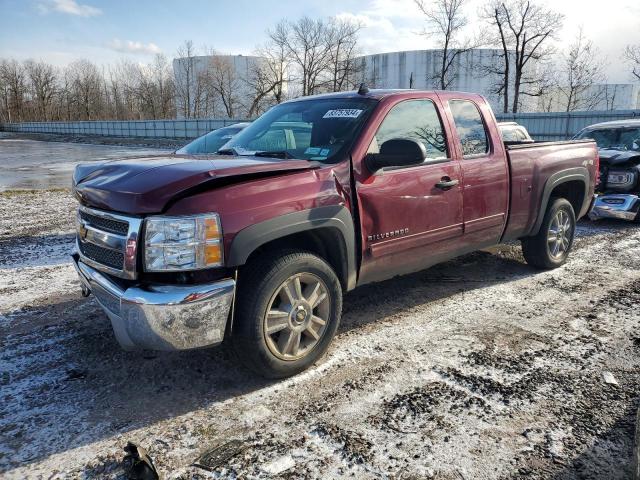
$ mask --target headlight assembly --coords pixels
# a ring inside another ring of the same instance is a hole
[[[219,216],[215,214],[202,214],[204,215],[167,217],[160,216],[150,217],[145,220],[145,256],[144,263],[145,271],[151,272],[196,270],[223,265],[223,253],[222,232]]]

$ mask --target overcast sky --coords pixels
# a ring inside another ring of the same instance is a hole
[[[125,57],[141,62],[148,62],[154,53],[161,52],[172,58],[178,46],[186,39],[191,39],[200,50],[211,46],[222,53],[251,54],[255,46],[265,41],[265,31],[283,18],[296,19],[304,15],[318,17],[339,15],[359,19],[366,27],[360,36],[364,53],[373,53],[430,48],[434,46],[433,41],[420,34],[423,27],[423,21],[412,0],[217,0],[0,0],[0,58],[35,58],[62,65],[79,58],[87,58],[99,64],[110,63]],[[549,3],[566,17],[563,30],[559,33],[558,48],[562,47],[571,41],[579,27],[583,26],[585,34],[598,45],[609,68],[611,82],[629,82],[632,78],[620,59],[625,44],[640,43],[640,0],[634,0],[556,0]],[[470,0],[467,11],[473,30],[482,25],[476,20],[478,8],[485,0]]]

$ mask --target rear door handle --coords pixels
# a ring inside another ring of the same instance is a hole
[[[452,180],[448,177],[441,177],[441,181],[435,184],[435,187],[446,191],[459,184],[459,180]]]

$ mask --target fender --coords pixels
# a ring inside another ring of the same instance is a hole
[[[327,228],[333,228],[339,231],[344,243],[347,274],[346,283],[348,291],[355,288],[357,277],[355,230],[353,219],[349,210],[344,205],[333,205],[313,208],[283,215],[249,226],[238,232],[232,241],[228,261],[228,266],[232,267],[245,264],[251,253],[261,246],[271,241],[293,234],[316,229]]]
[[[585,194],[580,211],[576,213],[576,219],[580,218],[587,212],[591,199],[588,194],[589,192],[589,184],[590,180],[589,171],[584,167],[573,168],[562,170],[551,175],[547,180],[545,184],[539,209],[536,221],[530,234],[528,235],[536,235],[540,229],[552,191],[558,186],[569,181],[580,181],[584,184]]]

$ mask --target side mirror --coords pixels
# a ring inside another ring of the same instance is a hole
[[[422,164],[425,160],[427,155],[426,150],[423,144],[417,141],[410,139],[392,139],[383,143],[380,148],[380,153],[376,154],[368,154],[365,158],[365,163],[367,167],[372,173],[386,167],[403,167]]]

